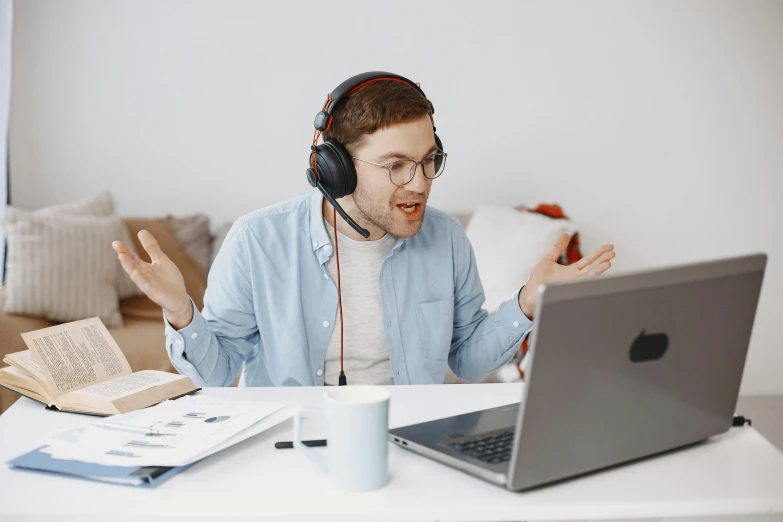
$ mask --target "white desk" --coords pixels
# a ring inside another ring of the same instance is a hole
[[[738,515],[750,515],[752,520],[783,520],[783,455],[752,428],[735,428],[714,440],[685,450],[529,492],[515,494],[394,446],[390,447],[390,483],[384,488],[375,492],[347,493],[336,490],[304,457],[293,450],[275,450],[274,441],[291,439],[292,425],[290,420],[260,435],[210,457],[154,489],[138,489],[8,469],[3,463],[27,450],[35,448],[47,433],[89,422],[93,417],[44,410],[39,404],[22,397],[0,419],[0,520],[15,519],[20,515],[93,515],[118,513],[147,520],[156,515],[198,515],[221,519],[229,515],[326,521],[331,520],[542,520],[658,518],[711,516],[734,521]],[[391,387],[390,427],[516,402],[521,391],[519,384],[485,384],[477,385],[411,386]],[[219,398],[279,401],[291,404],[320,405],[325,388],[229,388],[204,390]],[[318,438],[325,436],[324,419],[313,417],[303,425],[303,437]]]

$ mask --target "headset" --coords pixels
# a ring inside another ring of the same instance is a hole
[[[427,99],[419,85],[404,77],[388,72],[374,71],[356,75],[342,82],[327,98],[321,110],[317,114],[314,121],[315,128],[306,176],[311,186],[317,188],[334,209],[335,245],[337,273],[338,307],[340,314],[340,363],[339,386],[347,385],[343,362],[343,319],[339,254],[339,244],[337,238],[336,212],[355,230],[366,239],[371,233],[357,224],[335,200],[353,193],[358,182],[353,161],[343,144],[334,139],[327,140],[321,144],[317,143],[321,133],[329,130],[333,121],[332,111],[342,99],[365,86],[377,81],[395,81],[408,84]],[[435,142],[439,149],[443,150],[442,142],[435,133]],[[434,107],[428,99],[433,115]]]
[[[317,144],[319,136],[330,129],[333,117],[332,111],[342,99],[365,86],[378,81],[395,81],[408,84],[426,98],[426,96],[418,84],[404,77],[391,73],[379,71],[360,73],[344,81],[328,96],[321,110],[316,115],[314,122],[315,130],[306,175],[307,179],[311,186],[317,188],[347,223],[365,238],[369,238],[370,232],[359,226],[342,208],[335,200],[353,193],[356,189],[357,179],[355,168],[349,153],[341,143],[334,139],[327,140],[321,144]],[[439,149],[443,150],[442,143],[436,133],[435,142]],[[433,115],[434,106],[429,102]]]

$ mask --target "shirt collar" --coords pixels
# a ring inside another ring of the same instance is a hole
[[[317,251],[326,245],[332,245],[325,228],[323,216],[323,205],[324,197],[318,192],[314,192],[310,199],[310,238],[313,251]]]
[[[392,251],[396,250],[398,248],[407,241],[408,238],[396,238],[396,241],[394,246],[392,249]]]

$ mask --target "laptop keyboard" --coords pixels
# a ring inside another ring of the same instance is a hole
[[[507,462],[510,460],[514,439],[514,430],[510,429],[502,432],[495,432],[489,435],[484,435],[458,443],[450,444],[446,446],[465,455],[466,455],[490,464],[495,464]]]

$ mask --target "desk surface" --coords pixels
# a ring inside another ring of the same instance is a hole
[[[13,515],[94,515],[120,512],[127,516],[171,515],[197,515],[206,516],[247,515],[327,520],[553,520],[783,513],[783,455],[751,427],[737,428],[694,447],[525,493],[513,493],[391,445],[389,454],[390,482],[385,488],[374,492],[350,493],[337,490],[304,457],[293,450],[275,450],[274,441],[291,439],[292,425],[290,420],[198,463],[155,489],[139,489],[9,469],[4,463],[23,452],[36,447],[48,433],[90,422],[94,417],[43,410],[40,404],[22,397],[0,419],[0,520]],[[391,386],[390,427],[517,402],[521,392],[520,384],[483,384],[477,385]],[[321,387],[303,388],[238,388],[206,389],[204,393],[224,399],[264,400],[320,406],[325,389]],[[323,438],[326,428],[323,418],[314,415],[303,424],[303,437]]]

